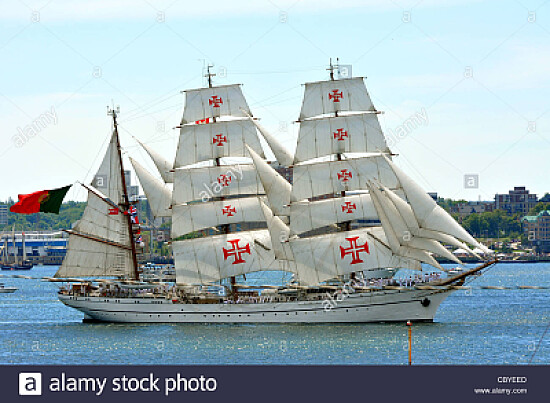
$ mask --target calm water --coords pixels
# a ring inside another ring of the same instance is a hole
[[[3,283],[20,288],[15,294],[0,294],[0,364],[394,364],[401,365],[407,363],[407,338],[405,324],[324,325],[189,325],[81,324],[82,314],[64,306],[56,299],[56,284],[22,279],[0,279]],[[474,290],[468,292],[462,290],[454,293],[441,305],[434,323],[413,325],[413,362],[419,364],[527,364],[550,321],[550,290]],[[550,286],[550,264],[499,264],[471,285],[541,285]],[[550,364],[550,330],[533,359],[532,364]],[[51,276],[57,267],[35,267],[30,273],[34,276]]]

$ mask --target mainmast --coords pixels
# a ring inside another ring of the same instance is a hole
[[[131,249],[133,268],[133,272],[135,280],[139,280],[139,276],[136,251],[131,217],[129,210],[131,205],[127,191],[126,183],[123,164],[118,131],[117,116],[120,110],[119,107],[108,110],[108,115],[113,117],[114,132],[116,137],[116,143],[118,155],[120,163],[120,169],[122,185],[122,201],[121,205],[123,208],[123,213],[125,214],[128,228],[128,233]]]
[[[265,191],[258,177],[254,165],[248,162],[236,163],[222,158],[250,158],[248,147],[265,159],[256,127],[251,119],[252,114],[242,92],[241,84],[217,85],[213,80],[212,66],[205,67],[204,73],[206,78],[204,87],[185,91],[185,105],[181,122],[179,141],[173,167],[174,178],[171,202],[172,232],[177,284],[210,284],[227,279],[228,296],[236,294],[235,278],[254,271],[269,270],[279,266],[272,250],[268,229],[253,229],[233,232],[232,224],[265,222],[260,196],[265,195]],[[199,238],[179,237],[216,227],[218,233]]]

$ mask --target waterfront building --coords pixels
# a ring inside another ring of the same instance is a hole
[[[61,232],[25,231],[25,250],[27,258],[34,264],[60,264],[66,252],[68,238]],[[7,251],[9,256],[13,256],[15,251],[18,257],[23,255],[23,251],[22,232],[15,232],[15,250],[13,243],[13,235],[11,231],[6,231],[0,234],[1,245],[7,245]]]
[[[524,187],[514,187],[514,189],[509,191],[508,194],[495,194],[495,209],[500,209],[506,211],[510,214],[521,213],[526,213],[538,203],[537,194],[532,194]]]
[[[0,226],[4,226],[8,224],[8,205],[6,204],[0,204]]]
[[[461,217],[465,217],[471,214],[477,214],[482,213],[489,212],[493,211],[495,207],[495,203],[490,201],[467,201],[469,202],[459,203],[451,207],[451,212],[457,214]]]
[[[550,210],[544,210],[533,216],[524,216],[522,219],[522,225],[524,233],[527,237],[529,244],[537,249],[537,252],[543,252],[545,253],[550,251]]]

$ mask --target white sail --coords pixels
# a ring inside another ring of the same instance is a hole
[[[256,231],[248,231],[194,239],[182,241],[174,241],[172,245],[175,257],[176,279],[177,284],[205,284],[214,282],[222,279],[262,270],[279,270],[279,265],[271,249],[271,241],[267,230],[260,230]]]
[[[105,155],[103,161],[94,177],[91,185],[116,204],[122,202],[123,187],[122,186],[122,178],[120,172],[121,163],[117,147],[117,137],[115,132],[113,132]]]
[[[416,239],[391,201],[386,196],[382,194],[378,188],[369,182],[367,186],[369,189],[373,203],[376,209],[390,248],[395,255],[412,258],[431,265],[443,271],[443,269],[429,253],[434,252],[444,256],[446,255],[445,250],[437,241],[422,239]]]
[[[291,201],[291,185],[263,159],[256,153],[252,149],[248,148],[248,152],[252,158],[254,165],[266,194],[269,202],[270,208],[274,211],[275,215],[288,215],[288,211],[287,207]]]
[[[76,235],[69,235],[68,251],[59,270],[54,277],[59,278],[77,277],[88,276],[92,277],[115,276],[130,276],[133,271],[131,250],[122,248],[104,243],[90,240]]]
[[[391,189],[399,189],[401,185],[394,172],[390,166],[387,159],[381,154],[374,154],[370,156],[348,159],[340,161],[329,161],[298,165],[294,167],[292,193],[292,197],[297,200],[301,200],[327,194],[331,194],[346,191],[361,190],[366,189],[365,185],[367,180],[376,179]]]
[[[224,116],[244,117],[251,114],[250,110],[242,92],[240,83],[231,85],[219,86],[208,88],[203,88],[185,91],[185,106],[183,115],[182,124],[189,123],[193,123],[201,120]]]
[[[307,160],[338,153],[362,153],[379,152],[390,153],[376,114],[363,113],[352,115],[308,120],[300,123],[296,152],[294,158],[294,165]]]
[[[174,166],[176,168],[216,158],[227,157],[249,157],[245,148],[245,144],[252,148],[255,152],[264,157],[256,129],[253,123],[248,119],[225,121],[207,124],[192,124],[181,126],[180,135]]]
[[[88,191],[88,202],[81,218],[70,232],[66,257],[54,277],[97,276],[106,276],[133,275],[133,264],[127,219],[118,206],[124,202],[121,169],[122,163],[120,159],[117,142],[117,134],[114,130],[104,158],[92,182],[92,187],[85,186]]]
[[[270,133],[255,119],[251,119],[254,124],[266,141],[274,155],[278,163],[283,166],[289,166],[293,164],[293,157],[290,151],[286,149],[283,145],[275,136]]]
[[[376,111],[364,83],[363,78],[358,77],[356,78],[324,81],[309,83],[305,83],[305,92],[299,119],[301,121],[308,118],[337,112],[358,111]]]
[[[180,168],[175,171],[173,198],[172,205],[182,204],[198,200],[206,201],[218,197],[226,197],[236,195],[257,195],[264,194],[262,185],[252,164],[236,164],[224,166],[214,166],[195,168]]]
[[[389,248],[363,228],[359,230],[348,231],[329,234],[306,238],[291,239],[289,242],[291,246],[295,260],[296,270],[301,284],[312,285],[343,275],[359,271],[392,268],[402,268],[419,269],[420,265],[417,260],[395,256]],[[377,232],[378,238],[383,238],[383,233]]]
[[[334,198],[310,202],[304,201],[290,204],[290,229],[293,233],[298,234],[337,223],[355,220],[378,220],[378,216],[369,194],[360,194],[338,198]]]
[[[221,201],[203,203],[201,202],[189,204],[177,205],[173,207],[172,230],[172,238],[176,238],[189,233],[216,226],[246,222],[265,222],[262,210],[260,206],[260,200],[256,197],[248,197],[246,198],[233,198]]]
[[[88,203],[81,218],[70,233],[66,257],[55,275],[56,278],[86,276],[115,276],[126,275],[130,276],[133,272],[133,264],[131,254],[131,249],[126,218],[124,214],[116,207],[106,201],[92,189],[88,191]]]
[[[73,229],[76,232],[82,233],[113,242],[119,243],[126,246],[130,246],[128,232],[127,220],[124,214],[115,207],[105,201],[92,191],[88,191],[88,202],[82,216]]]
[[[146,196],[152,212],[155,217],[168,217],[172,215],[172,212],[170,208],[172,196],[172,192],[171,185],[163,182],[152,175],[142,166],[136,161],[131,158],[129,159],[133,167]]]
[[[461,247],[465,245],[449,235],[434,231],[422,229],[416,218],[412,209],[405,201],[390,190],[379,184],[375,186],[374,192],[377,192],[376,186],[380,187],[380,191],[377,193],[380,197],[383,193],[385,203],[383,205],[384,209],[388,215],[399,215],[402,223],[405,227],[403,235],[403,239],[409,239],[409,243],[414,247],[427,250],[460,264],[463,263],[438,242],[442,242]],[[470,250],[467,246],[465,250]],[[425,242],[429,239],[429,243]]]
[[[172,169],[174,164],[168,160],[154,150],[149,146],[136,139],[136,140],[144,149],[148,154],[153,161],[158,171],[162,178],[165,183],[173,183],[173,173]]]
[[[388,164],[395,173],[401,183],[407,199],[420,225],[427,230],[432,230],[442,232],[475,246],[486,252],[490,250],[478,242],[459,224],[425,192],[409,177],[400,169],[388,159],[384,156]]]
[[[287,266],[287,270],[296,273],[293,254],[289,243],[290,235],[290,228],[282,221],[280,217],[273,215],[273,212],[265,203],[261,202],[261,205],[268,228],[269,234],[272,241],[272,248],[276,258]]]

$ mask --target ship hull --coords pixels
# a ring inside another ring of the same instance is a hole
[[[324,300],[247,304],[189,304],[173,303],[170,299],[148,298],[114,298],[67,295],[60,294],[59,299],[66,305],[84,313],[86,321],[141,323],[353,323],[410,321],[432,321],[441,303],[453,290],[412,290],[389,290],[352,294],[338,302],[337,298]]]
[[[29,270],[33,268],[33,265],[31,264],[23,264],[21,265],[17,264],[5,264],[1,266],[1,270],[7,271],[8,270],[12,270],[10,271],[17,270]]]

